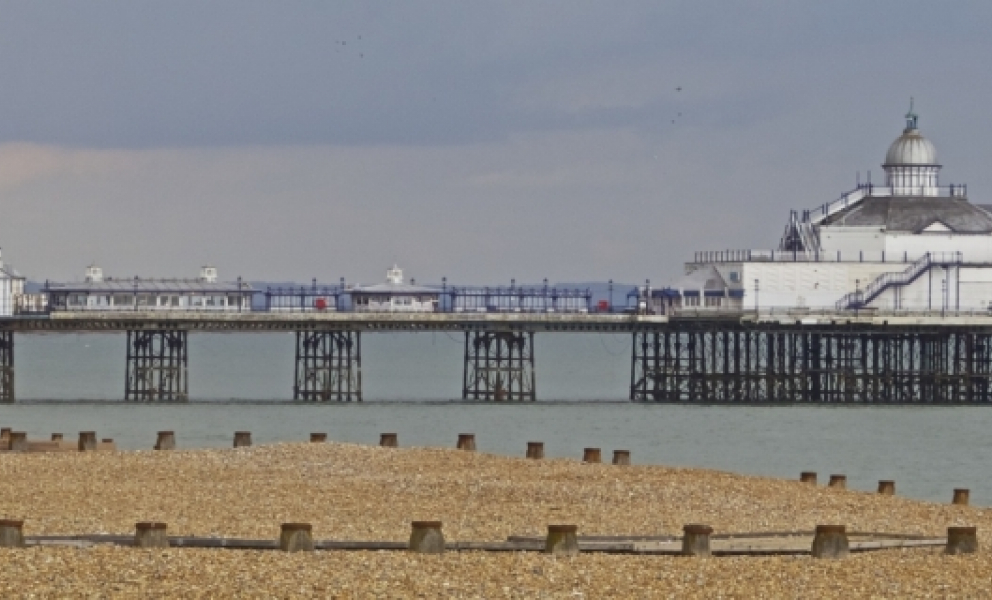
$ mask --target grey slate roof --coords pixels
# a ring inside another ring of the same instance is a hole
[[[973,233],[977,234],[992,233],[992,214],[962,198],[934,197],[870,197],[833,215],[823,222],[823,226],[878,227],[891,231],[920,232],[937,221],[956,233]]]
[[[405,284],[384,283],[365,286],[355,286],[350,292],[360,294],[377,294],[381,295],[390,294],[439,294],[441,290],[435,288]]]
[[[72,282],[64,283],[50,282],[46,284],[46,290],[54,292],[96,293],[132,293],[136,290],[140,293],[179,293],[183,292],[200,293],[247,293],[252,291],[251,285],[242,282],[239,287],[238,282],[217,282],[211,283],[196,279],[139,279],[136,287],[134,279],[112,279],[108,278],[98,282]]]
[[[728,287],[727,283],[714,266],[710,265],[705,265],[682,277],[675,288],[685,290],[722,290]]]

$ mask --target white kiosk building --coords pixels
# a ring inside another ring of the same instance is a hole
[[[992,311],[992,206],[970,203],[966,185],[939,186],[938,177],[941,168],[934,146],[918,129],[918,117],[910,107],[903,132],[890,146],[884,158],[885,185],[861,184],[838,199],[811,210],[793,211],[776,250],[734,250],[696,253],[693,261],[686,264],[684,279],[676,286],[683,310],[768,310],[806,308],[816,310],[870,309],[900,311]]]
[[[415,285],[413,279],[410,284],[404,283],[403,271],[395,264],[391,269],[387,269],[386,283],[363,286],[356,286],[350,290],[353,307],[356,312],[434,312],[438,309],[440,290],[435,288]]]

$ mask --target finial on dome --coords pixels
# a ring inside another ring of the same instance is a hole
[[[918,115],[914,111],[914,99],[912,96],[910,99],[910,105],[908,113],[905,115],[906,121],[906,130],[914,130],[918,129]]]

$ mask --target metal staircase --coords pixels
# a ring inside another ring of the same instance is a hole
[[[886,273],[879,276],[862,290],[856,290],[845,295],[835,303],[836,309],[843,310],[864,308],[888,288],[895,286],[904,286],[913,282],[921,275],[935,265],[944,266],[960,265],[962,261],[962,252],[927,252],[903,271]]]

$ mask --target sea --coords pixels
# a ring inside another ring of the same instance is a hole
[[[797,480],[801,471],[817,471],[822,483],[832,474],[846,474],[849,488],[874,493],[878,480],[895,480],[899,495],[942,503],[950,502],[953,488],[970,488],[972,505],[992,505],[992,480],[984,476],[992,451],[992,407],[730,406],[633,403],[627,401],[630,372],[630,335],[571,333],[535,335],[537,402],[513,404],[460,401],[464,338],[453,333],[363,333],[362,356],[364,403],[301,403],[292,401],[294,334],[190,334],[189,339],[189,404],[124,404],[125,338],[120,334],[17,335],[15,342],[17,404],[0,406],[0,424],[42,439],[57,431],[72,440],[79,431],[95,430],[99,438],[113,438],[121,449],[151,449],[159,430],[175,430],[179,447],[231,447],[234,430],[252,431],[254,444],[308,440],[310,432],[325,432],[334,441],[375,444],[381,432],[396,432],[402,446],[454,446],[459,433],[475,433],[478,451],[522,457],[528,441],[544,441],[547,457],[581,458],[584,447],[600,447],[605,461],[615,449],[631,450],[632,463],[704,468]]]

